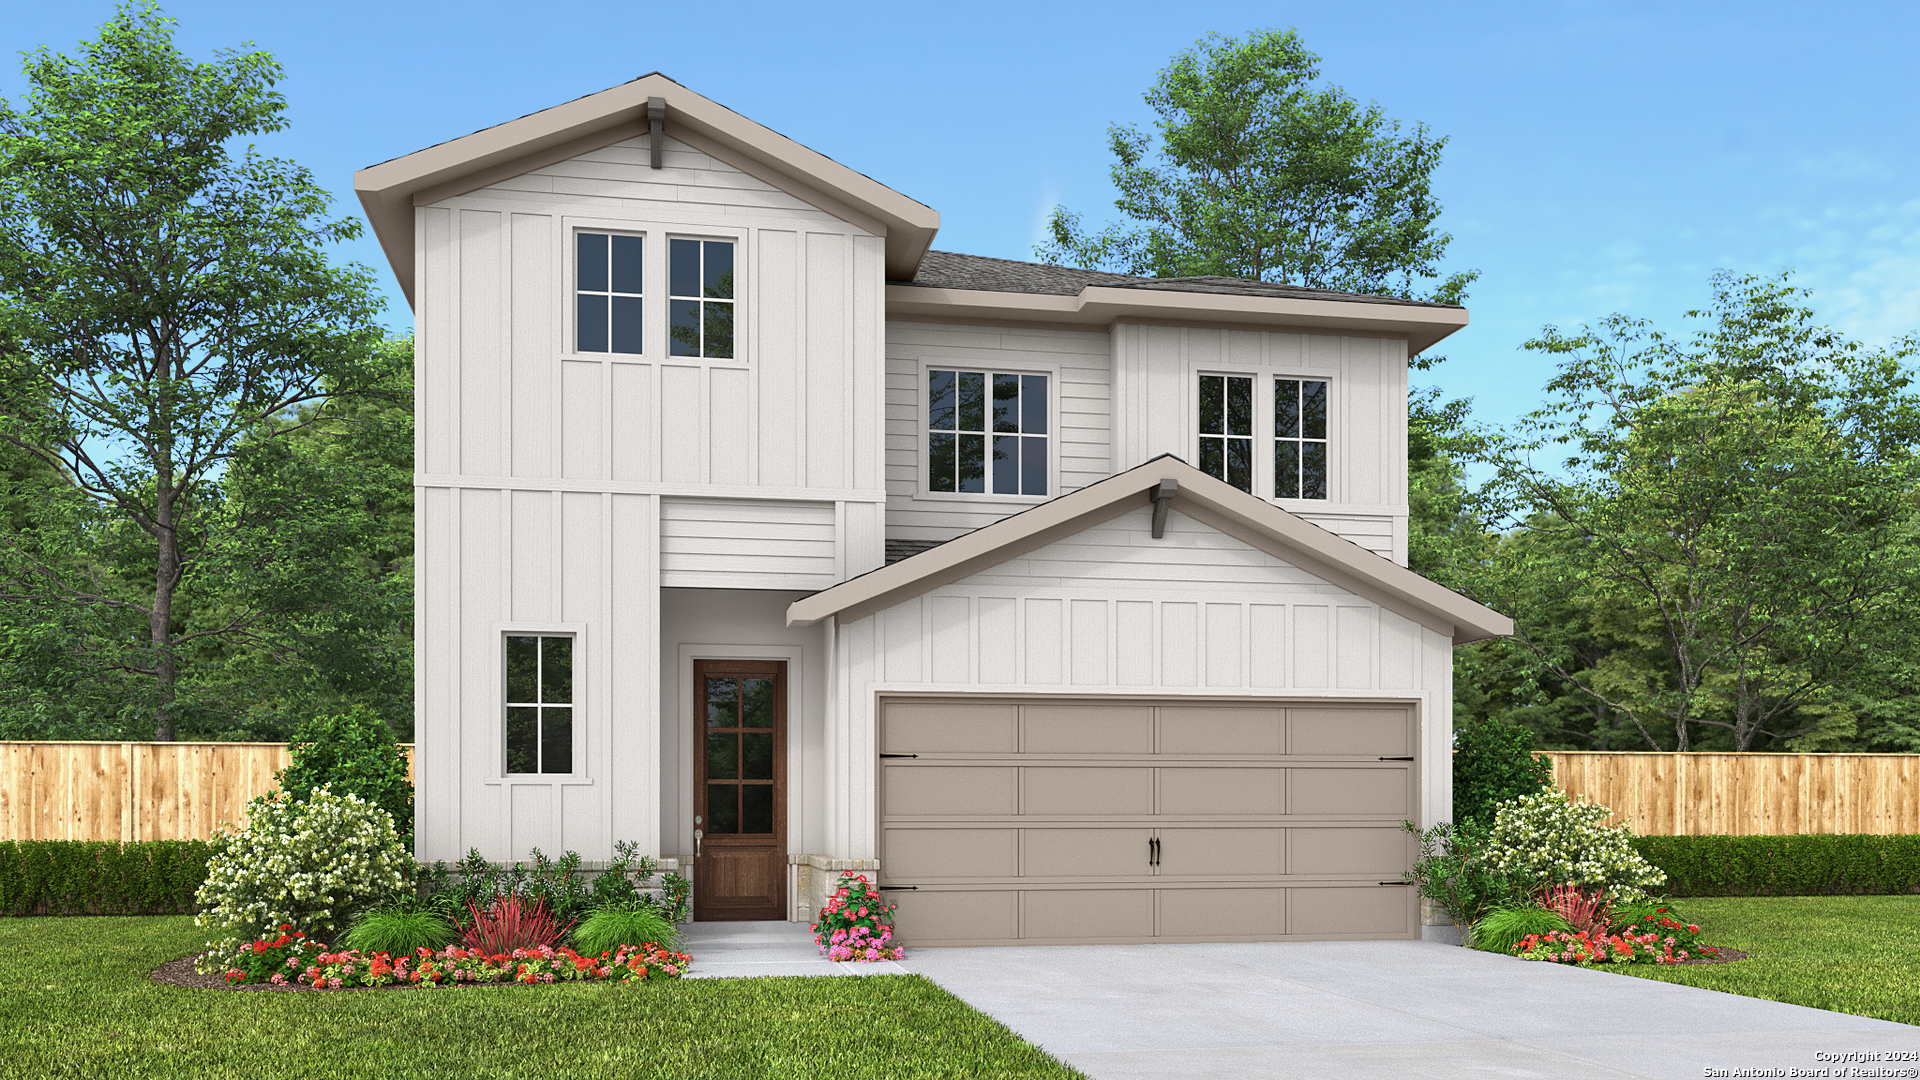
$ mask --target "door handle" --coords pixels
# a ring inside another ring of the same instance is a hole
[[[697,860],[700,854],[701,842],[704,834],[701,829],[696,828],[693,833],[695,845],[695,850],[694,855]]]
[[[1155,838],[1150,838],[1148,842],[1149,848],[1149,865],[1156,868],[1160,863],[1160,838]]]

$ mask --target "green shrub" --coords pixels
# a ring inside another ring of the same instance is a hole
[[[1571,932],[1572,927],[1563,915],[1534,905],[1497,908],[1472,925],[1468,943],[1475,949],[1511,955],[1514,946],[1529,935],[1543,935],[1557,931]]]
[[[411,887],[414,866],[386,811],[354,795],[336,795],[323,786],[304,802],[294,802],[279,792],[249,802],[246,829],[214,836],[206,880],[195,895],[200,908],[195,924],[222,934],[202,961],[204,971],[226,970],[226,961],[253,939],[276,936],[283,923],[305,932],[310,939],[331,943],[358,904]]]
[[[407,778],[406,758],[391,729],[370,707],[357,706],[344,713],[307,719],[296,728],[290,744],[290,764],[275,775],[281,790],[293,801],[306,801],[315,790],[325,787],[340,795],[353,794],[391,814],[395,830],[411,850],[413,827],[413,787]]]
[[[1440,822],[1423,833],[1409,820],[1402,827],[1419,838],[1422,852],[1411,870],[1404,873],[1402,878],[1420,889],[1422,896],[1437,903],[1464,934],[1469,926],[1495,908],[1520,903],[1526,891],[1505,874],[1492,869],[1486,857],[1486,838],[1481,831],[1469,826],[1456,829],[1452,823]]]
[[[1920,835],[1801,834],[1785,836],[1646,836],[1633,839],[1637,852],[1668,875],[1670,896],[1760,896],[1894,894],[1920,892]]]
[[[1529,729],[1489,718],[1456,728],[1452,763],[1454,823],[1485,828],[1493,823],[1498,805],[1551,787],[1552,761],[1534,754],[1535,735]]]
[[[457,937],[454,927],[441,915],[414,902],[403,900],[367,909],[356,915],[339,945],[368,954],[383,952],[393,956],[410,955],[419,947],[437,951],[453,943]]]
[[[105,842],[44,840],[0,842],[0,912],[10,915],[182,914],[194,911],[194,894],[205,878],[211,847],[204,841]]]
[[[593,910],[571,933],[577,950],[583,956],[597,956],[615,951],[622,945],[639,946],[650,942],[672,948],[677,947],[677,932],[675,926],[650,904],[637,901]]]
[[[1565,884],[1605,891],[1615,901],[1632,902],[1647,899],[1647,891],[1666,884],[1666,876],[1634,849],[1632,832],[1624,825],[1604,827],[1600,823],[1612,815],[1609,809],[1587,802],[1576,802],[1560,791],[1523,796],[1500,805],[1488,839],[1486,859],[1490,870],[1508,877],[1529,891]]]

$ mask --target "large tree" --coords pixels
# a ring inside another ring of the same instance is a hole
[[[362,393],[379,383],[377,304],[368,270],[329,266],[324,248],[359,233],[357,220],[328,218],[329,198],[304,169],[238,144],[286,126],[280,66],[265,53],[228,51],[203,64],[186,58],[173,43],[171,21],[146,4],[123,7],[75,57],[37,50],[24,63],[31,90],[21,107],[0,100],[0,331],[11,343],[0,380],[0,438],[47,464],[65,484],[65,506],[85,536],[116,538],[115,557],[146,564],[146,586],[133,590],[104,584],[100,553],[63,563],[14,546],[5,562],[10,603],[141,620],[144,632],[134,648],[124,640],[102,664],[141,685],[156,740],[175,737],[182,656],[212,638],[242,639],[258,629],[257,610],[237,610],[191,627],[183,619],[181,587],[209,564],[237,558],[236,538],[257,524],[225,507],[220,486],[246,446],[280,438],[302,426],[285,420],[303,405]],[[146,556],[134,560],[127,532],[143,539]]]
[[[1458,304],[1475,272],[1442,273],[1438,266],[1452,237],[1434,226],[1441,209],[1429,186],[1447,139],[1431,137],[1423,123],[1405,132],[1374,103],[1362,105],[1336,86],[1315,86],[1320,58],[1307,51],[1294,30],[1253,32],[1245,41],[1213,35],[1175,58],[1144,97],[1158,116],[1156,138],[1129,124],[1109,128],[1117,209],[1129,220],[1090,234],[1082,229],[1078,213],[1056,206],[1050,221],[1052,241],[1035,251],[1049,262],[1161,277],[1217,275]]]

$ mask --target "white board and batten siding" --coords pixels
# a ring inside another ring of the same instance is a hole
[[[658,654],[658,587],[667,584],[812,590],[881,564],[884,556],[882,293],[884,241],[696,145],[669,139],[662,169],[654,171],[643,136],[417,208],[417,608],[423,627],[417,694],[422,857],[456,859],[470,847],[522,857],[533,847],[608,858],[612,840],[659,835],[656,798],[614,798],[612,784],[653,783],[659,772],[658,672],[629,658]],[[504,778],[499,689],[503,629],[578,633],[576,773],[562,778]],[[640,356],[573,352],[573,232],[583,229],[645,235],[647,351]],[[734,240],[738,269],[735,359],[666,358],[666,239],[677,236]]]
[[[1443,820],[1451,814],[1450,776],[1434,772],[1449,762],[1453,654],[1450,633],[1416,623],[1174,512],[1160,541],[1151,537],[1148,507],[837,628],[840,677],[828,741],[838,817],[827,825],[835,850],[866,858],[874,852],[875,703],[882,695],[957,692],[1084,695],[1184,696],[1414,702],[1421,715],[1422,820]]]

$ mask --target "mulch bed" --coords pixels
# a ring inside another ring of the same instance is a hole
[[[1677,962],[1681,965],[1706,965],[1735,962],[1750,958],[1750,953],[1734,949],[1722,947],[1716,947],[1716,956],[1698,956]]]

